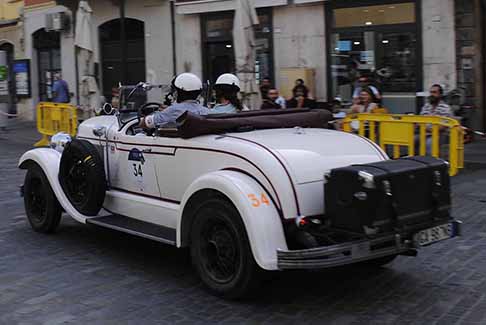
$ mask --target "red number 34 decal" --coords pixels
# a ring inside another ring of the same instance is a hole
[[[266,193],[261,193],[259,196],[255,194],[248,194],[248,197],[253,207],[259,207],[263,205],[265,205],[269,206],[270,204],[270,202],[268,198],[265,194]]]

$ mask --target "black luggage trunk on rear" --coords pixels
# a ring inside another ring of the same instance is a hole
[[[393,231],[404,231],[450,218],[449,212],[451,203],[450,194],[450,184],[447,163],[442,160],[430,157],[408,157],[399,159],[333,169],[327,177],[327,182],[325,186],[325,203],[326,215],[330,218],[332,227],[359,233],[381,233]]]

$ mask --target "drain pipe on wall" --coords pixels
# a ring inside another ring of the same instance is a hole
[[[127,82],[127,53],[126,32],[126,28],[125,24],[126,16],[125,6],[126,0],[120,0],[119,3],[120,9],[119,7],[120,13],[119,12],[120,18],[120,34],[121,52],[120,50],[121,58],[121,79],[122,84],[126,84]]]
[[[176,48],[176,44],[175,17],[175,0],[171,0],[170,3],[171,26],[172,47],[172,52],[173,76],[175,77],[177,74],[177,63]]]

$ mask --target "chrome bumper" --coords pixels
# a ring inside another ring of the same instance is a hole
[[[406,253],[419,248],[412,240],[403,238],[400,234],[395,234],[368,240],[363,240],[328,246],[299,250],[277,250],[277,256],[278,268],[282,270],[289,269],[319,269],[332,267],[355,263],[387,256]],[[456,237],[461,235],[461,221],[451,221],[454,225],[454,231],[451,238]]]

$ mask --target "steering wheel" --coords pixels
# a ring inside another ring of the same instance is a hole
[[[140,124],[142,118],[149,115],[155,113],[153,112],[159,111],[162,106],[162,104],[157,102],[148,102],[138,108],[137,119],[138,117],[138,124]],[[153,134],[153,130],[146,129],[145,131],[147,135],[151,135]]]
[[[149,102],[142,105],[138,108],[138,112],[137,116],[140,122],[141,118],[142,118],[151,114],[152,114],[157,111],[162,107],[162,104],[157,102]]]

